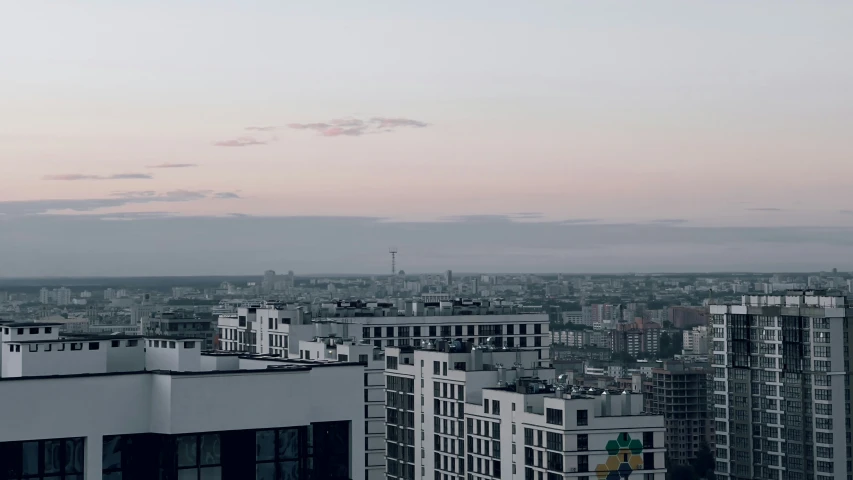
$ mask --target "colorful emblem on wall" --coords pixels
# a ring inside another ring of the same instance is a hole
[[[643,465],[643,445],[641,441],[637,439],[632,439],[628,433],[623,433],[618,436],[616,440],[611,440],[607,442],[606,449],[609,456],[604,464],[599,464],[595,470],[598,480],[620,480],[629,478],[632,472]]]

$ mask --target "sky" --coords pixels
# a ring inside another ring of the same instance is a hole
[[[853,88],[853,2],[617,1],[484,0],[413,2],[390,0],[285,2],[200,0],[48,1],[4,2],[0,17],[0,276],[246,274],[270,268],[308,273],[381,273],[388,270],[387,247],[395,245],[409,271],[564,271],[816,270],[836,267],[853,270]]]

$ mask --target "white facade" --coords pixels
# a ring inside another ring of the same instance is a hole
[[[664,438],[663,417],[641,414],[642,396],[636,394],[630,401],[621,397],[611,403],[603,398],[584,395],[556,396],[554,369],[537,367],[538,357],[533,351],[491,350],[471,349],[464,344],[440,344],[437,350],[390,347],[386,349],[387,416],[388,420],[388,479],[535,478],[548,472],[561,478],[592,478],[598,466],[613,463],[606,451],[609,441],[617,442],[623,433],[647,442],[646,446],[633,444],[643,456],[630,460],[634,469],[643,468],[649,479],[664,480]],[[563,439],[558,447],[550,448],[541,440],[548,431]],[[546,415],[547,409],[560,410],[563,420],[557,425]],[[550,464],[543,463],[545,449],[561,459]],[[537,433],[538,443],[527,446],[527,430]],[[586,425],[577,425],[580,409],[585,411]],[[578,447],[578,438],[586,435],[587,450]],[[649,461],[655,468],[646,468],[640,459]]]
[[[385,363],[383,353],[369,344],[360,344],[334,337],[328,337],[310,341],[299,341],[299,359],[309,359],[317,361],[340,361],[357,362],[365,364],[363,381],[365,428],[365,471],[363,476],[356,477],[370,480],[385,479],[385,380],[384,375]]]
[[[272,303],[238,308],[237,315],[221,315],[217,321],[219,349],[226,351],[244,351],[288,357],[298,356],[299,340],[309,341],[313,338],[334,336],[351,340],[356,343],[369,342],[380,348],[411,345],[416,346],[445,339],[459,340],[466,343],[483,344],[490,340],[494,346],[515,347],[537,351],[541,362],[548,362],[551,339],[547,314],[480,314],[462,315],[440,314],[452,310],[454,302],[448,302],[449,307],[436,306],[434,310],[422,302],[414,302],[413,315],[340,317],[311,320],[303,309]],[[432,312],[437,315],[417,315]]]
[[[139,479],[156,478],[156,468],[176,470],[177,478],[230,479],[255,478],[255,472],[273,472],[264,478],[284,478],[282,471],[326,471],[316,476],[330,479],[331,471],[344,478],[361,478],[365,468],[364,365],[351,362],[282,361],[275,358],[226,354],[201,354],[199,340],[139,338],[58,338],[53,327],[43,324],[20,333],[18,324],[2,325],[3,374],[0,389],[0,469],[11,472],[33,467],[37,473],[56,467],[56,478],[98,480],[106,478]],[[204,458],[199,465],[184,463],[181,449],[210,442],[198,458],[193,453],[189,459]],[[136,440],[125,448],[149,448],[116,456],[117,441],[129,437]],[[274,448],[286,436],[290,441],[308,445],[306,449],[296,449]],[[48,463],[40,452],[55,448],[61,462]],[[158,464],[159,453],[167,453],[161,458],[178,458],[178,464]],[[82,348],[60,350],[46,346],[82,344]],[[262,458],[253,444],[257,438],[259,452],[269,451],[270,459]],[[142,463],[129,465],[130,458],[139,458]],[[107,468],[107,457],[119,460]]]

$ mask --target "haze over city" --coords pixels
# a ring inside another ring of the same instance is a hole
[[[635,4],[543,1],[377,2],[85,2],[85,6],[43,1],[9,2],[0,17],[4,69],[0,77],[0,248],[0,276],[107,275],[182,275],[256,272],[277,264],[303,272],[384,273],[388,245],[401,248],[401,264],[410,270],[597,272],[721,270],[801,271],[853,267],[853,205],[850,127],[853,123],[852,6],[846,2],[765,4],[736,2]]]

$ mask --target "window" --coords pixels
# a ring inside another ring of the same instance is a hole
[[[38,344],[30,344],[28,347],[29,352],[38,352]]]
[[[655,454],[652,452],[643,452],[643,461],[644,469],[651,470],[655,469]]]
[[[112,340],[111,343],[111,347],[114,348],[119,347],[121,342],[118,340]]]
[[[362,337],[365,339],[367,339],[371,338],[370,331],[370,327],[363,327],[362,330]]]
[[[562,453],[548,452],[547,455],[547,469],[556,471],[561,472],[563,471],[563,458]]]
[[[579,426],[584,426],[588,425],[588,410],[577,410],[576,413],[576,425]]]
[[[492,400],[492,413],[495,415],[500,415],[500,402],[496,400]]]
[[[185,349],[191,349],[195,348],[195,342],[189,341],[182,342]]]
[[[29,334],[39,334],[39,328],[30,328],[29,330]]]
[[[71,343],[71,350],[73,351],[78,350],[82,350],[82,343]]]
[[[484,399],[483,402],[484,412],[485,414],[489,414],[489,408],[490,404],[488,399]]]
[[[437,361],[434,361],[433,364],[433,374],[436,375],[440,375],[441,370],[441,362]]]
[[[374,327],[374,337],[377,338],[381,338],[382,336],[382,328],[380,327]]]
[[[652,432],[643,432],[643,447],[646,448],[654,448],[654,433]]]
[[[525,428],[524,431],[524,444],[532,446],[533,444],[533,430],[529,428]]]
[[[85,451],[83,438],[67,438],[20,442],[8,442],[0,444],[0,464],[1,462],[5,479],[8,472],[13,474],[7,478],[18,478],[35,479],[50,478],[83,479]]]
[[[386,368],[396,370],[398,367],[398,357],[393,356],[389,356],[387,357],[386,358]]]
[[[588,455],[580,455],[577,457],[578,465],[578,472],[588,472],[589,470],[589,462]]]
[[[546,421],[548,424],[559,425],[563,425],[563,410],[547,408],[546,411]]]
[[[577,436],[577,450],[580,451],[587,451],[588,449],[588,434],[580,434],[578,435]]]
[[[169,343],[168,347],[171,349],[177,348],[176,347],[176,342],[174,341],[169,341]]]
[[[546,448],[549,450],[553,450],[557,451],[562,452],[563,448],[563,438],[560,433],[550,432],[546,432]]]
[[[359,363],[367,364],[368,362],[368,355],[364,354],[360,354],[362,355],[359,355]]]
[[[22,328],[18,328],[17,330],[17,334],[19,335],[23,335],[24,333],[24,329]]]
[[[138,346],[138,340],[128,340],[127,342],[127,346],[129,347],[133,347]]]
[[[220,440],[219,434],[203,434],[199,435],[184,435],[176,437],[178,479],[196,479],[221,478],[221,463]]]

